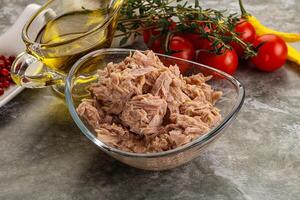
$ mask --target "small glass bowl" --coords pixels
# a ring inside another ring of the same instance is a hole
[[[189,75],[196,74],[201,72],[205,75],[214,75],[214,78],[208,82],[214,89],[222,91],[223,95],[216,105],[221,111],[222,119],[218,124],[207,133],[201,136],[197,139],[185,145],[175,149],[158,153],[132,153],[123,151],[107,145],[97,138],[93,129],[77,114],[76,109],[82,98],[89,98],[90,94],[87,89],[92,82],[97,82],[97,70],[102,69],[110,62],[116,63],[121,61],[136,50],[130,49],[102,49],[89,53],[77,61],[69,72],[66,82],[65,94],[67,105],[72,117],[77,125],[83,133],[89,139],[102,150],[109,155],[122,162],[134,167],[147,170],[163,170],[170,169],[183,164],[197,157],[204,148],[215,139],[232,123],[243,104],[244,100],[245,92],[244,88],[240,82],[233,77],[221,71],[201,64],[161,54],[157,54],[163,63],[167,65],[174,64],[188,68],[187,72],[183,75]]]

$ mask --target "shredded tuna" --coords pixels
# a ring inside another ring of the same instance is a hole
[[[147,136],[158,133],[158,128],[162,125],[164,116],[165,116],[167,108],[167,102],[159,97],[158,96],[154,96],[148,93],[143,95],[137,95],[127,102],[121,115],[120,114],[120,118],[125,126],[129,127],[130,131],[138,134]]]
[[[99,109],[99,110],[95,107],[93,105],[93,101],[91,100],[85,100],[78,106],[77,111],[79,115],[83,117],[86,121],[88,121],[90,125],[94,128],[97,128],[101,122],[103,122],[104,115],[103,111]]]
[[[185,77],[181,75],[177,65],[166,67],[152,51],[147,51],[144,53],[137,51],[119,63],[110,63],[103,69],[98,71],[99,79],[98,83],[90,85],[91,99],[83,101],[77,108],[78,115],[91,125],[100,140],[106,144],[128,152],[145,153],[166,151],[186,144],[196,139],[200,136],[206,133],[220,122],[221,118],[220,112],[214,105],[221,96],[221,92],[213,90],[211,86],[206,83],[211,77],[206,77],[202,74]]]
[[[210,127],[215,126],[221,119],[221,117],[219,113],[220,111],[210,103],[204,104],[203,105],[202,101],[187,101],[181,105],[180,108],[180,113],[191,117],[199,116],[201,119],[201,121],[208,125]]]

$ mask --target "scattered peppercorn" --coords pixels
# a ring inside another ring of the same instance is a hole
[[[13,84],[13,82],[11,78],[10,73],[11,66],[16,57],[12,56],[7,57],[3,55],[0,55],[0,95],[1,97],[4,93],[4,91],[6,88],[10,88],[8,87]]]

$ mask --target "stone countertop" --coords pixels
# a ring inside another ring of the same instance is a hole
[[[159,199],[197,199],[226,200],[230,199],[247,200],[296,200],[300,198],[300,69],[294,64],[288,63],[285,67],[273,73],[264,73],[245,67],[241,67],[235,76],[245,85],[247,92],[245,103],[236,121],[227,129],[226,133],[204,151],[198,158],[186,165],[172,170],[160,172],[151,172],[139,170],[129,167],[107,156],[83,136],[72,120],[62,99],[56,98],[49,89],[25,90],[8,104],[0,109],[0,199],[20,199],[24,200],[43,199]],[[299,23],[300,1],[292,0],[273,0],[263,1],[245,1],[247,9],[266,24],[279,29],[300,32]],[[0,0],[0,33],[4,32],[27,4],[35,1]],[[237,11],[237,0],[210,1],[201,1],[206,7],[223,8]]]

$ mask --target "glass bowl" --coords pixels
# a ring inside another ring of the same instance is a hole
[[[66,82],[65,94],[66,102],[72,117],[77,125],[85,136],[107,154],[124,163],[137,168],[148,170],[163,170],[170,169],[188,162],[200,155],[200,152],[219,136],[233,121],[242,106],[244,101],[245,91],[243,85],[233,77],[219,70],[201,64],[161,54],[156,54],[164,64],[176,64],[179,66],[189,67],[187,71],[184,75],[189,75],[196,74],[201,72],[205,75],[214,75],[214,78],[208,82],[214,89],[222,91],[223,95],[216,105],[221,111],[222,116],[222,120],[207,133],[201,136],[197,139],[183,146],[171,150],[158,153],[136,153],[126,152],[107,145],[98,139],[93,129],[77,114],[76,109],[82,99],[90,97],[90,94],[87,89],[90,83],[97,81],[97,70],[102,69],[110,62],[119,62],[136,50],[128,49],[102,49],[89,53],[77,61],[69,72]]]

